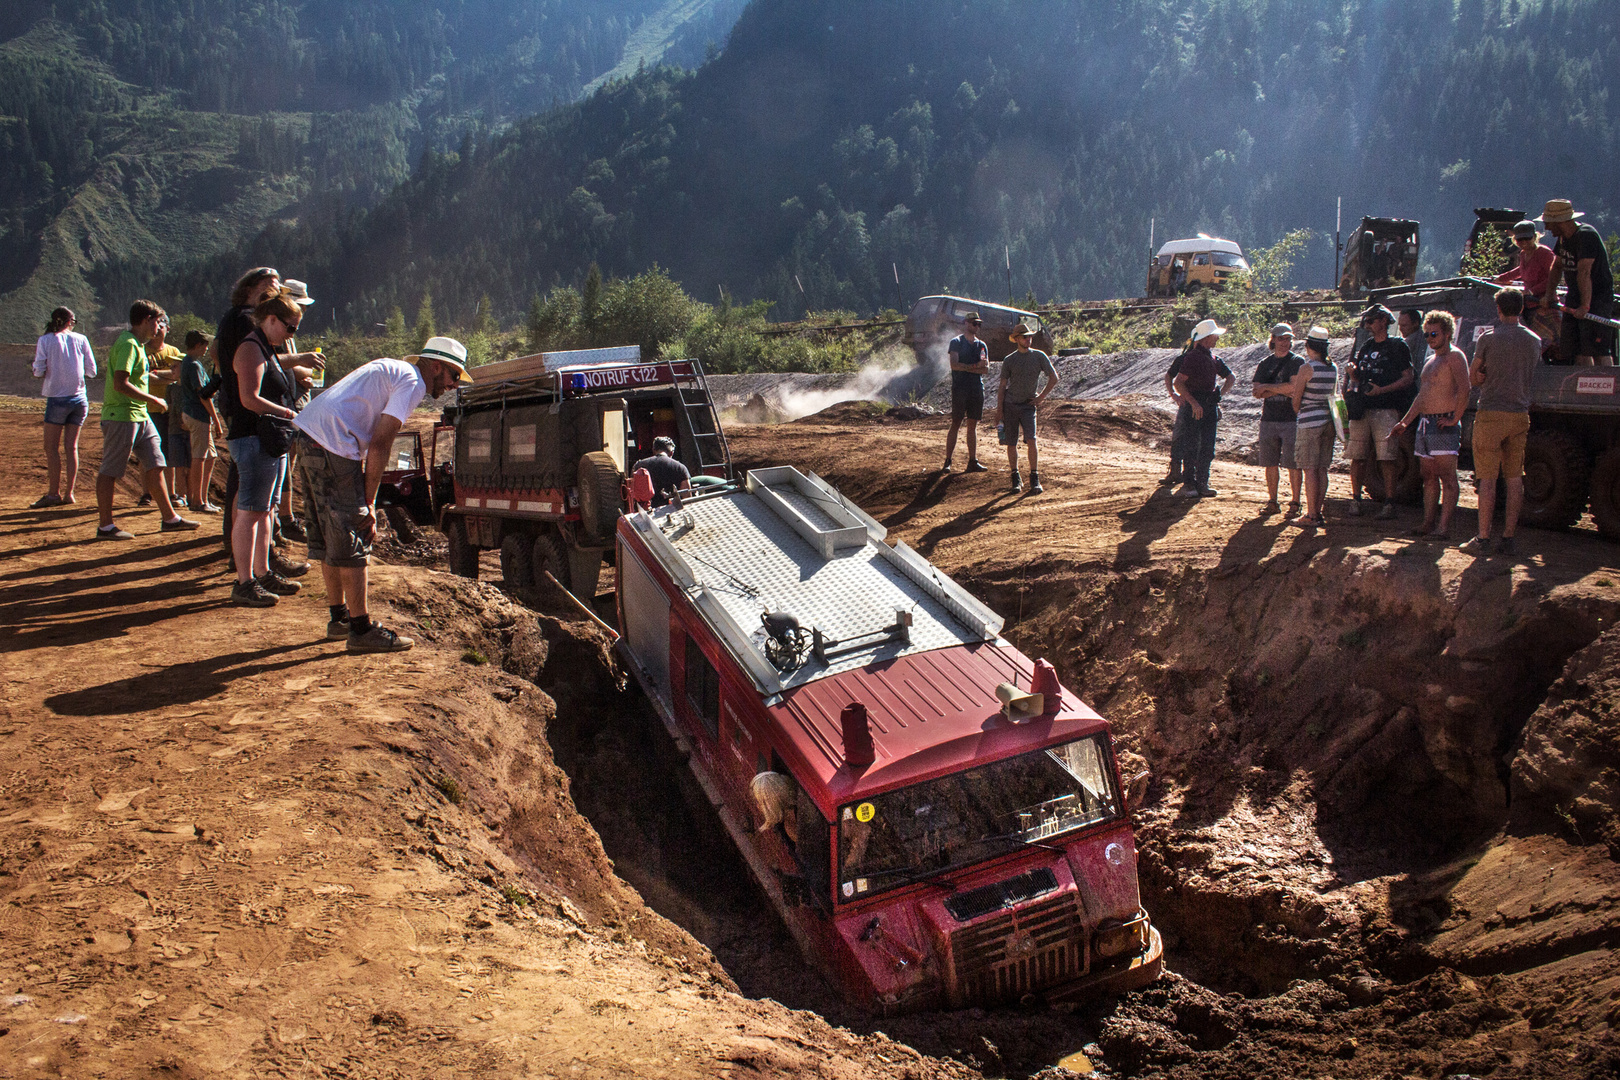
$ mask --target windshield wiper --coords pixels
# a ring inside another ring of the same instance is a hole
[[[947,867],[930,870],[915,871],[910,867],[898,867],[856,876],[863,876],[872,880],[885,879],[892,875],[902,873],[911,873],[912,876],[904,878],[896,884],[902,885],[916,883],[945,884],[937,881],[936,879],[959,868],[959,864],[953,864]],[[951,885],[951,890],[955,892],[955,886]]]

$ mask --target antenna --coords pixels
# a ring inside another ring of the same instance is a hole
[[[1335,239],[1333,288],[1338,289],[1340,282],[1340,259],[1342,251],[1342,195],[1337,200]]]

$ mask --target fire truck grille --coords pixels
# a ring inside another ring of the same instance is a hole
[[[1013,1002],[1028,994],[1074,979],[1084,972],[1085,929],[1074,894],[1066,894],[1015,912],[1011,911],[950,935],[958,1004]]]

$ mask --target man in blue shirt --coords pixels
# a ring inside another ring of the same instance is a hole
[[[952,384],[952,417],[947,439],[946,456],[942,471],[950,473],[959,430],[965,417],[968,421],[967,432],[967,449],[969,457],[965,472],[984,472],[987,468],[977,460],[977,426],[982,418],[984,401],[983,377],[990,370],[987,345],[977,337],[977,328],[983,323],[978,313],[971,311],[964,316],[963,333],[949,342],[948,353]]]

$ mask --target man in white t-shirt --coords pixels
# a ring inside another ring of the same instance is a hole
[[[309,558],[321,562],[330,609],[327,639],[346,639],[349,652],[393,652],[410,648],[414,641],[371,621],[367,605],[367,566],[376,528],[375,499],[391,454],[393,439],[424,397],[439,397],[459,381],[468,381],[465,346],[449,337],[432,337],[419,353],[400,360],[385,357],[361,366],[315,398],[292,422],[298,429],[298,469],[303,478]]]

